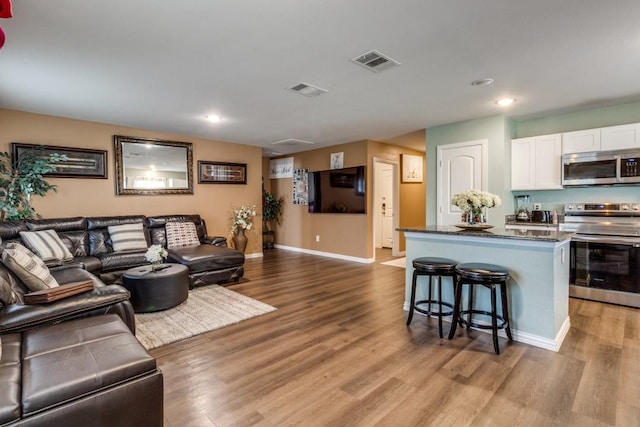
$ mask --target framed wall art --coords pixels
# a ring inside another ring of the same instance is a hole
[[[21,156],[28,152],[35,153],[36,156],[46,158],[51,154],[57,153],[66,156],[66,160],[54,164],[55,171],[45,174],[49,177],[68,178],[88,178],[107,179],[107,151],[103,150],[85,149],[68,147],[20,143],[13,142],[11,145],[12,162],[19,163]]]
[[[198,161],[198,183],[227,184],[247,184],[247,164],[239,163],[218,162],[204,161]]]
[[[402,154],[402,183],[423,183],[423,157],[414,155]]]

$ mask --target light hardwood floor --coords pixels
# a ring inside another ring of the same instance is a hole
[[[480,425],[493,426],[640,426],[640,310],[574,299],[570,300],[571,329],[558,353],[500,339],[502,355],[494,356],[490,334],[459,329],[454,340],[439,339],[436,320],[416,316],[410,328],[405,326],[404,297],[404,269],[388,265],[356,263],[278,250],[265,252],[264,259],[248,259],[244,281],[228,288],[279,308],[275,312],[151,351],[164,373],[165,426],[273,426],[292,425],[315,426],[410,426],[419,425],[452,426]]]

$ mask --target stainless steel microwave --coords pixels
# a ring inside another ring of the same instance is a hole
[[[570,186],[611,185],[629,184],[640,183],[640,167],[637,162],[640,162],[640,149],[625,150],[590,152],[570,154],[566,154],[562,156],[562,186]]]

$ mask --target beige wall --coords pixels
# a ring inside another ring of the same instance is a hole
[[[292,205],[292,178],[269,180],[268,175],[268,161],[263,162],[263,172],[265,179],[265,187],[278,196],[285,199],[282,224],[276,228],[276,243],[281,245],[359,258],[370,259],[374,257],[373,240],[372,189],[373,161],[374,157],[395,161],[400,167],[400,153],[419,155],[425,154],[418,151],[373,141],[360,141],[330,147],[297,153],[287,157],[294,157],[294,168],[307,168],[311,171],[330,169],[330,154],[336,152],[344,152],[344,167],[367,165],[367,215],[321,214],[309,214],[306,205]],[[425,217],[425,183],[417,184],[400,184],[400,225],[424,225]],[[401,236],[400,251],[404,251],[404,238]],[[315,235],[320,236],[320,242],[315,241]]]
[[[231,225],[232,206],[253,205],[261,212],[261,191],[262,153],[259,147],[241,145],[100,123],[68,119],[9,110],[0,109],[0,150],[8,152],[10,142],[29,143],[108,150],[108,179],[51,178],[47,180],[58,187],[58,193],[50,193],[44,198],[34,197],[33,204],[38,214],[45,218],[80,216],[142,214],[149,215],[198,213],[206,220],[209,234],[227,236]],[[116,134],[130,136],[156,138],[193,143],[194,177],[194,195],[155,196],[115,196],[113,138]],[[197,160],[220,161],[247,163],[247,185],[197,184]],[[262,222],[258,217],[255,229],[248,231],[249,242],[246,253],[262,253]]]

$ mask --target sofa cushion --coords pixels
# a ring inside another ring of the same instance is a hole
[[[148,264],[148,262],[145,257],[146,251],[128,251],[124,252],[111,252],[106,254],[98,255],[101,263],[101,272],[106,272],[119,271],[138,266]]]
[[[190,273],[196,273],[206,271],[223,269],[233,267],[242,266],[245,258],[243,253],[229,248],[203,244],[198,246],[181,248],[168,250],[168,261],[178,263],[188,266]]]
[[[196,246],[200,245],[200,241],[197,234],[195,224],[191,222],[168,222],[165,227],[167,238],[167,248],[170,249],[185,247]]]
[[[34,231],[24,231],[20,232],[21,238],[27,247],[37,255],[44,261],[57,260],[62,260],[67,261],[73,258],[73,256],[58,236],[54,230],[48,229],[50,230]]]
[[[127,224],[107,226],[114,251],[121,251],[141,249],[147,249],[147,241],[144,234],[143,228],[143,224],[138,223],[136,224]]]
[[[15,291],[12,286],[10,279],[4,270],[2,268],[4,274],[0,274],[0,304],[4,306],[17,303],[22,301],[22,295]]]
[[[23,361],[23,381],[22,385],[23,405],[23,415],[27,417],[38,412],[114,386],[137,377],[156,371],[156,363],[130,332],[126,325],[115,315],[87,317],[47,327],[28,330],[23,333],[22,345]]]
[[[0,425],[18,420],[21,415],[21,379],[22,379],[20,358],[21,354],[21,338],[20,334],[4,334],[0,336],[0,385]]]
[[[26,248],[18,243],[10,243],[5,248],[2,254],[2,261],[31,291],[35,291],[47,289],[59,286],[57,282],[48,269],[42,260]]]

